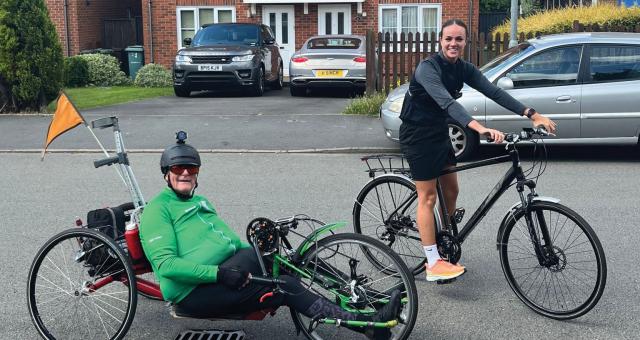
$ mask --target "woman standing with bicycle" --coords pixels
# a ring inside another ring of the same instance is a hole
[[[451,279],[464,274],[466,268],[458,264],[452,264],[440,258],[436,245],[434,216],[433,212],[437,198],[436,180],[440,181],[443,190],[446,206],[455,208],[459,190],[456,173],[439,176],[442,170],[456,165],[456,160],[449,137],[446,119],[450,117],[481,135],[485,135],[499,143],[503,142],[504,134],[500,131],[485,127],[469,115],[461,104],[455,100],[461,96],[460,91],[465,83],[477,90],[504,107],[515,113],[531,119],[534,126],[543,125],[548,132],[555,132],[556,123],[531,108],[527,107],[487,80],[473,64],[460,59],[466,44],[467,28],[464,22],[458,19],[451,19],[444,23],[440,32],[440,52],[422,61],[416,69],[404,100],[401,114],[400,141],[403,153],[408,161],[418,196],[417,215],[416,219],[421,240],[427,260],[426,269],[426,280],[431,281]]]

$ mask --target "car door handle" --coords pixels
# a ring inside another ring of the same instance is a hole
[[[285,49],[285,47],[283,46],[278,47],[281,49]]]
[[[556,103],[569,103],[574,102],[576,101],[571,99],[573,98],[569,95],[564,95],[556,98]]]

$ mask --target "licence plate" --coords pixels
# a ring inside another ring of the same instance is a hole
[[[213,65],[205,64],[203,65],[198,65],[198,71],[222,71],[222,66],[220,65]]]
[[[316,70],[316,76],[319,77],[342,77],[345,75],[344,74],[343,70]]]

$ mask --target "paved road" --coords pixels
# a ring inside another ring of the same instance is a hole
[[[307,97],[291,97],[285,88],[281,91],[269,91],[261,98],[245,97],[232,94],[205,93],[193,98],[164,97],[138,102],[82,111],[87,121],[111,115],[120,116],[120,125],[125,134],[127,147],[131,149],[161,149],[173,141],[175,131],[182,129],[190,133],[189,141],[200,149],[233,150],[257,150],[364,149],[397,150],[398,145],[385,138],[378,117],[349,116],[340,114],[348,104],[351,99],[338,93],[325,92]],[[42,147],[50,116],[18,116],[0,115],[0,150],[37,149]],[[95,149],[97,145],[84,128],[79,127],[61,136],[51,145],[50,149]],[[108,142],[112,142],[106,131],[98,131],[99,138],[106,137]]]
[[[584,160],[557,158],[548,165],[547,172],[539,182],[539,191],[545,195],[558,197],[586,218],[597,232],[605,249],[609,266],[607,287],[600,303],[588,314],[574,321],[559,322],[534,314],[518,300],[509,288],[502,274],[495,246],[495,237],[500,219],[516,197],[513,193],[501,199],[465,243],[462,259],[470,271],[453,285],[437,286],[418,278],[417,283],[420,294],[420,314],[412,339],[635,339],[640,332],[637,319],[640,314],[640,254],[637,250],[640,239],[637,222],[640,218],[637,195],[640,184],[640,169],[636,160],[610,152],[605,161],[588,157]],[[111,168],[94,169],[91,164],[96,154],[52,154],[42,163],[35,154],[1,154],[4,179],[0,194],[4,198],[0,203],[1,220],[0,259],[3,311],[0,315],[0,339],[37,339],[27,313],[25,287],[29,265],[38,248],[51,236],[71,226],[76,216],[83,216],[87,210],[126,201],[126,194]],[[354,197],[367,179],[358,154],[238,154],[205,154],[199,192],[210,197],[224,218],[240,233],[251,218],[258,216],[280,217],[295,213],[307,213],[326,221],[349,220]],[[162,304],[141,299],[135,319],[129,334],[129,339],[173,339],[180,331],[191,328],[244,329],[250,339],[281,339],[294,337],[295,333],[285,309],[267,322],[248,322],[181,320],[172,319]],[[461,203],[469,212],[480,203],[485,193],[489,191],[504,165],[468,171],[461,178]],[[131,160],[147,199],[164,186],[157,167],[159,154],[131,154]]]

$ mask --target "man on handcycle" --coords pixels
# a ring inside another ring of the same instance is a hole
[[[401,306],[401,294],[399,290],[394,290],[388,303],[372,316],[349,312],[325,298],[315,294],[303,286],[297,277],[286,275],[278,276],[285,283],[280,286],[281,290],[270,297],[273,288],[251,281],[252,274],[261,276],[261,270],[255,251],[227,226],[207,199],[194,193],[198,185],[197,179],[201,164],[199,153],[194,147],[185,143],[186,133],[178,133],[178,141],[164,150],[160,162],[161,171],[168,186],[145,206],[140,225],[140,238],[145,254],[158,278],[164,299],[172,302],[180,314],[203,318],[232,314],[242,314],[285,305],[311,318],[333,318],[347,320],[382,322],[398,319]],[[378,339],[391,337],[390,328],[376,328],[364,333],[368,336]]]

